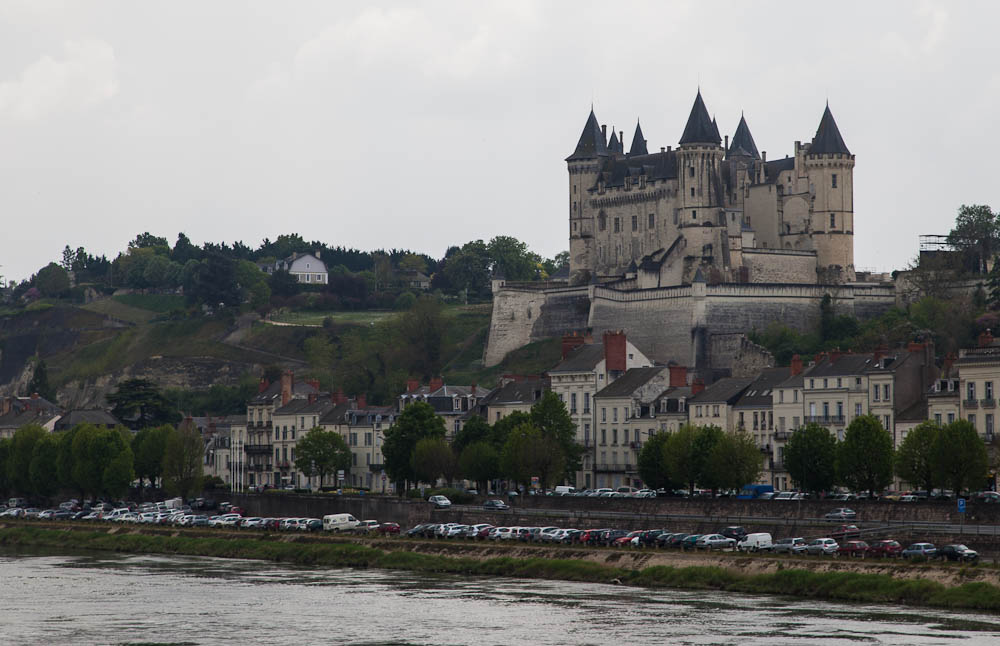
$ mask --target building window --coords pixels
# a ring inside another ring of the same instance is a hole
[[[800,418],[797,416],[793,416],[793,424],[792,429],[795,430],[799,428],[800,424]]]
[[[839,419],[843,419],[844,414],[843,413],[843,402],[837,402],[837,416]]]
[[[616,233],[620,232],[620,218],[615,216],[614,221],[614,232]]]
[[[976,391],[975,382],[967,382],[967,400],[972,401],[976,399]]]
[[[955,420],[955,414],[953,413],[948,413],[947,419],[949,424],[954,422]]]
[[[590,393],[584,393],[583,408],[583,413],[590,413]]]
[[[832,174],[832,183],[831,187],[833,188],[837,188],[837,174]]]
[[[618,442],[618,433],[617,429],[613,428],[612,431],[612,444],[617,446]]]
[[[720,416],[719,405],[713,405],[713,412],[712,410],[713,417],[718,417]]]
[[[738,427],[741,429],[745,428],[745,421],[744,412],[740,411],[738,417]]]
[[[934,417],[935,419],[935,423],[939,425],[943,424],[942,423],[942,414],[940,413],[935,413]]]
[[[692,210],[692,219],[695,220],[697,219],[697,215],[696,210]]]
[[[855,417],[860,417],[862,414],[862,404],[860,403],[856,403],[855,406],[855,411],[854,413]]]
[[[690,189],[690,195],[692,198],[695,197],[695,189],[696,188],[692,187]]]
[[[793,403],[797,403],[798,401],[798,392],[797,390],[793,390]]]
[[[884,418],[884,426],[886,430],[891,430],[891,419],[890,415],[885,415]]]
[[[873,389],[873,401],[878,402],[880,401],[880,390],[878,385],[876,384]]]
[[[602,427],[601,432],[601,446],[606,445],[606,429]]]
[[[590,439],[590,423],[584,425],[584,444],[585,446],[589,445]]]
[[[690,166],[689,169],[689,177],[694,177],[695,175],[695,168],[692,166]]]
[[[618,419],[618,409],[619,408],[616,407],[612,408],[612,421],[617,423]]]
[[[606,408],[602,407],[601,410],[601,419],[602,423],[607,421],[606,412]]]
[[[598,223],[599,231],[605,231],[607,227],[607,216],[602,211],[598,216]]]
[[[638,217],[634,214],[631,218],[632,230],[633,232],[637,231],[638,227]]]
[[[828,388],[828,380],[829,379],[825,378],[823,380],[823,387],[824,389]]]
[[[824,419],[829,419],[829,402],[823,402],[822,408],[823,412],[823,415]]]
[[[985,399],[989,400],[993,399],[993,381],[988,381],[984,383],[984,395]]]
[[[830,227],[831,229],[836,228],[835,215],[836,214],[832,213],[830,215]]]
[[[890,384],[883,384],[883,401],[887,402],[891,401],[890,390]]]
[[[651,214],[648,214],[648,229],[650,229],[651,230],[655,228],[655,216],[653,213],[649,213]]]
[[[779,403],[784,403],[784,392],[783,390],[779,390]]]
[[[838,377],[837,380],[837,388],[841,388],[842,386],[842,379]]]
[[[968,417],[968,422],[974,426],[976,425],[976,415],[974,414],[969,414]]]
[[[815,381],[814,379],[810,379],[809,382],[809,389],[814,389],[815,387]]]
[[[759,430],[759,426],[758,413],[754,411],[753,416],[753,425],[752,427],[754,431]]]
[[[985,431],[987,435],[992,435],[994,432],[994,418],[993,414],[985,414]]]
[[[571,401],[570,409],[570,413],[575,414],[577,411],[577,393],[571,393],[570,397]]]

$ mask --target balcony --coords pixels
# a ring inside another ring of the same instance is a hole
[[[828,424],[834,424],[843,425],[845,422],[845,417],[842,415],[819,415],[815,416],[806,416],[805,419],[807,423]]]
[[[613,464],[599,463],[595,465],[595,472],[612,473],[624,473],[633,471],[632,465],[628,464]]]
[[[778,431],[773,434],[774,440],[779,441],[786,441],[790,438],[793,433],[792,431]]]
[[[980,406],[978,400],[974,399],[967,399],[962,402],[963,407],[967,409],[976,409]]]
[[[372,472],[380,472],[384,470],[385,466],[383,463],[371,463],[368,468]]]
[[[248,455],[259,455],[270,454],[272,447],[268,444],[247,444],[243,446],[245,451]]]
[[[292,466],[291,465],[289,461],[279,461],[276,465],[277,468],[284,469],[288,469]]]
[[[984,399],[980,401],[980,405],[983,409],[987,408],[991,409],[996,407],[996,403],[995,399],[990,398],[988,399]]]
[[[254,472],[269,472],[272,470],[272,466],[269,464],[252,464],[247,467],[249,471]]]

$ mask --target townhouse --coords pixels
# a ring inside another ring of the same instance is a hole
[[[420,401],[430,404],[438,415],[444,419],[447,437],[450,441],[463,426],[468,413],[475,410],[480,399],[489,393],[478,388],[476,384],[465,386],[446,385],[441,377],[435,377],[426,385],[422,385],[415,379],[408,380],[406,393],[401,394],[397,399],[397,412],[401,413],[409,403]]]

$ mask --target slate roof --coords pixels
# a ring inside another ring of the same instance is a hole
[[[622,158],[608,159],[603,163],[599,177],[607,187],[623,187],[626,178],[637,178],[644,175],[647,180],[677,179],[677,164],[676,151],[670,150],[641,155],[632,155]]]
[[[13,429],[17,429],[28,424],[37,424],[43,426],[55,418],[60,416],[59,412],[42,410],[30,410],[16,411],[12,410],[7,414],[0,417],[0,428]]]
[[[321,416],[334,407],[333,403],[328,397],[311,402],[307,399],[292,399],[284,406],[278,407],[273,411],[273,415],[288,415],[311,414],[316,414]]]
[[[776,183],[779,172],[794,170],[794,158],[790,157],[786,157],[783,159],[775,160],[771,160],[764,163],[765,183]]]
[[[747,378],[723,378],[708,387],[703,391],[693,396],[689,401],[695,403],[723,403],[732,404],[737,400],[752,382],[754,380]]]
[[[620,141],[617,134],[613,128],[612,133],[610,139],[608,143],[608,148],[609,152],[619,153],[623,153],[623,142]]]
[[[638,120],[628,156],[646,155],[648,154],[647,145]]]
[[[775,367],[762,370],[735,403],[734,408],[754,408],[769,407],[773,404],[772,391],[788,379],[790,372],[790,367]]]
[[[279,402],[281,398],[281,382],[278,380],[268,386],[264,392],[258,393],[251,399],[251,405],[262,405],[272,403],[276,398]],[[319,392],[314,386],[306,382],[295,381],[292,386],[292,392],[293,398],[306,398],[310,394],[315,394]]]
[[[99,409],[91,409],[89,410],[78,409],[69,411],[58,420],[55,425],[55,430],[61,430],[70,429],[78,425],[83,423],[106,427],[114,427],[122,424],[121,422],[109,412]]]
[[[820,123],[809,150],[809,154],[821,154],[836,153],[851,154],[843,139],[828,104],[827,105]]]
[[[717,127],[713,124],[699,90],[697,94],[682,135],[679,141],[681,145],[692,143],[709,143],[720,144],[721,140]]]
[[[835,361],[831,362],[829,357],[825,357],[812,367],[807,370],[805,376],[809,378],[837,376],[847,376],[864,374],[872,366],[873,354],[843,354]]]
[[[994,363],[1000,361],[1000,347],[990,346],[967,349],[961,352],[961,356],[955,361],[953,365],[962,365],[986,363]]]
[[[619,378],[596,393],[595,397],[601,398],[612,397],[625,397],[629,396],[652,379],[662,374],[668,370],[668,366],[653,366],[649,367],[630,368]]]
[[[484,405],[534,404],[547,389],[545,379],[527,379],[529,380],[511,381],[490,392],[480,403]]]
[[[727,156],[747,156],[756,159],[760,159],[759,153],[745,119],[742,114],[740,121],[736,131],[730,143],[730,147],[727,152]]]
[[[549,373],[566,372],[585,372],[594,370],[597,365],[604,359],[604,352],[603,343],[594,343],[581,345],[575,349],[561,362],[555,367],[547,372]]]
[[[608,151],[604,136],[593,110],[592,109],[574,152],[564,161],[570,161],[580,159],[588,159],[598,157],[604,157],[608,156]]]

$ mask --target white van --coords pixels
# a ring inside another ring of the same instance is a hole
[[[353,531],[360,523],[353,515],[344,513],[339,514],[334,514],[323,516],[323,529],[326,531]]]
[[[772,537],[770,533],[752,533],[747,535],[737,543],[737,551],[750,551],[755,552],[765,550],[770,550],[772,547]]]
[[[575,494],[576,492],[575,488],[571,486],[558,485],[554,489],[553,494],[557,496],[562,496]]]

